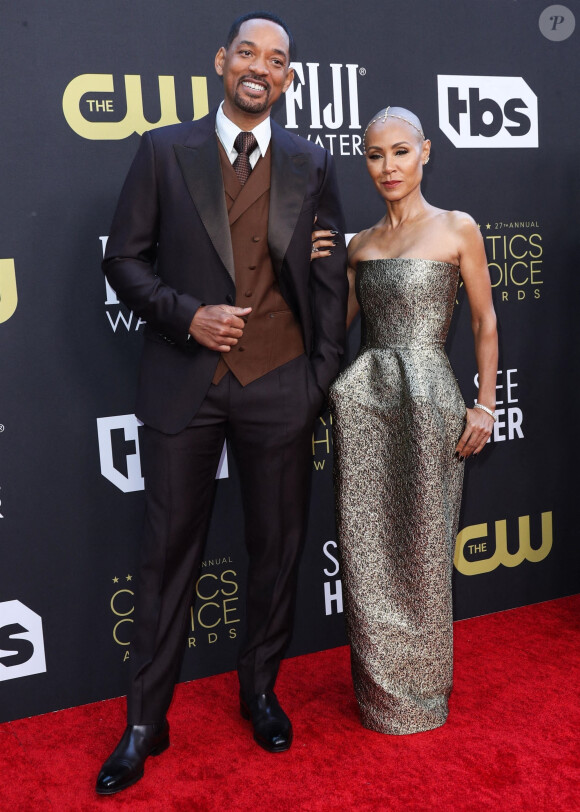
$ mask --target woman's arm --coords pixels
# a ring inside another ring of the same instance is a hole
[[[498,342],[496,317],[493,305],[490,279],[483,241],[478,227],[470,216],[458,212],[456,216],[459,241],[459,259],[461,274],[469,302],[479,381],[478,402],[492,411],[495,411],[498,353]],[[484,411],[476,408],[467,408],[466,427],[455,451],[463,458],[479,453],[484,447],[491,434],[494,422],[493,418]]]
[[[360,309],[356,294],[355,286],[356,272],[350,264],[350,260],[347,268],[347,272],[349,287],[346,325],[347,331]]]

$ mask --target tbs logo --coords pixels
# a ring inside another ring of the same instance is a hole
[[[438,75],[439,127],[457,148],[538,148],[538,124],[537,97],[522,77],[495,77]]]
[[[46,666],[42,625],[42,618],[16,599],[0,603],[0,681],[8,680],[46,672]]]

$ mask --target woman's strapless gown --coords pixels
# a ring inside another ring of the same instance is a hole
[[[334,426],[335,480],[339,542],[354,685],[363,726],[389,734],[407,734],[436,728],[446,721],[452,681],[453,646],[451,576],[464,469],[453,453],[463,430],[466,408],[444,349],[459,280],[459,267],[444,262],[408,258],[361,261],[357,269],[357,293],[362,315],[362,344],[355,361],[334,381],[330,395]]]

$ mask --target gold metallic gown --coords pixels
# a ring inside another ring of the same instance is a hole
[[[330,395],[334,424],[335,481],[339,540],[354,685],[363,725],[384,733],[405,734],[428,730],[442,725],[447,719],[453,657],[451,581],[453,554],[461,497],[463,466],[453,454],[463,428],[466,408],[444,349],[459,280],[459,267],[444,262],[416,259],[380,259],[358,262],[356,283],[362,318],[362,345],[355,360],[332,385]]]

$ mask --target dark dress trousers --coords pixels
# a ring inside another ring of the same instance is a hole
[[[329,385],[337,373],[344,342],[347,289],[344,231],[332,159],[328,152],[272,123],[271,147],[238,195],[217,141],[214,112],[200,120],[145,132],[124,186],[110,232],[103,268],[120,299],[146,321],[136,412],[143,422],[142,459],[146,497],[146,517],[136,588],[136,610],[131,654],[132,674],[128,695],[129,724],[160,722],[167,711],[179,670],[189,609],[207,535],[216,471],[225,437],[229,439],[240,473],[249,564],[246,616],[247,630],[238,661],[241,691],[245,697],[271,690],[291,634],[298,560],[306,521],[313,423]],[[187,332],[200,305],[233,304],[254,306],[246,327],[247,351],[241,338],[235,362],[198,344]],[[277,318],[282,320],[272,361],[251,374],[251,347],[264,347],[260,337]],[[315,215],[318,228],[338,231],[333,256],[310,263],[311,236]],[[247,220],[234,226],[236,215]],[[262,298],[254,302],[254,286]]]

